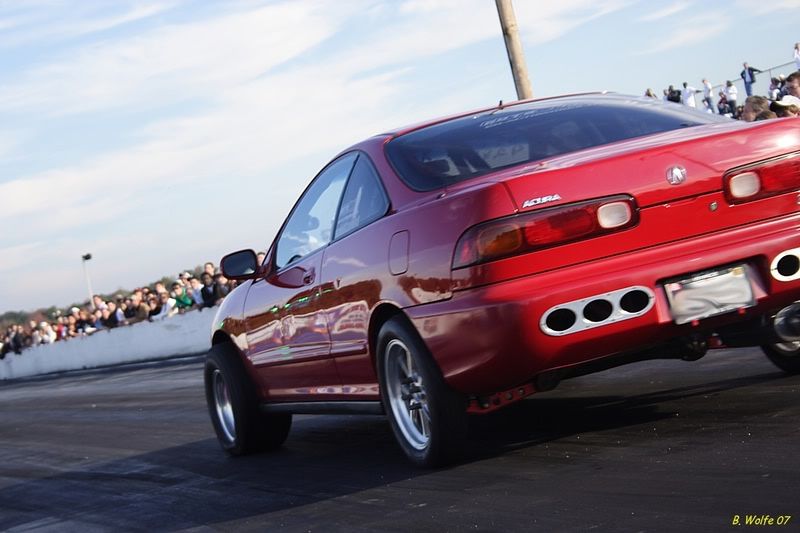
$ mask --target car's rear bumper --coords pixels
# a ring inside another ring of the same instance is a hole
[[[457,292],[450,300],[412,307],[406,310],[438,363],[447,381],[456,389],[466,393],[491,393],[529,382],[544,371],[581,364],[595,359],[648,347],[676,338],[713,330],[717,326],[746,321],[800,299],[800,280],[781,281],[770,274],[770,263],[783,251],[800,247],[800,213],[675,242],[565,268]],[[756,302],[754,307],[680,325],[674,321],[663,285],[664,280],[733,264],[746,264]],[[629,287],[646,287],[655,299],[642,315],[563,335],[546,334],[540,324],[545,313],[556,306]]]

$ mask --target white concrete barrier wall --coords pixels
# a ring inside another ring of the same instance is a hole
[[[156,322],[146,322],[97,332],[89,336],[28,348],[20,354],[8,353],[0,363],[0,380],[5,380],[71,370],[92,368],[203,352],[210,348],[210,335],[212,322],[217,308],[193,311]]]

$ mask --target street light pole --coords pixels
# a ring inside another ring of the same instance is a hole
[[[93,298],[93,294],[87,265],[87,261],[92,260],[92,254],[88,253],[82,256],[82,263],[86,280],[89,297],[89,301],[93,312],[96,310]]]
[[[533,94],[529,78],[523,50],[521,42],[519,38],[518,27],[512,4],[512,0],[495,0],[502,29],[517,94],[518,99],[522,100],[533,98]]]

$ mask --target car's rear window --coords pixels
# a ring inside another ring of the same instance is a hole
[[[730,119],[700,112],[678,104],[666,103],[645,99],[598,95],[571,97],[527,103],[456,119],[420,129],[393,139],[386,146],[387,156],[403,181],[415,191],[429,191],[504,168],[627,139]]]

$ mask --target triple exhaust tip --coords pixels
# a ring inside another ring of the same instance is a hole
[[[654,304],[654,294],[649,288],[641,286],[634,286],[558,305],[547,311],[541,319],[540,326],[545,333],[552,336],[561,336],[611,323],[638,317],[650,310]]]

